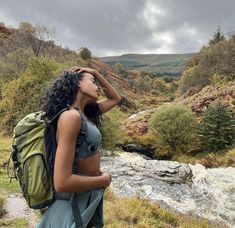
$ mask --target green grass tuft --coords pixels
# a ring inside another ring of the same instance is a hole
[[[21,218],[17,218],[15,219],[4,219],[0,220],[0,227],[3,228],[23,228],[27,227],[28,223],[26,220],[27,219]]]

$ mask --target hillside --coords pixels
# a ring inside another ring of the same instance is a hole
[[[211,104],[219,100],[221,100],[225,106],[229,108],[232,112],[235,118],[235,82],[232,82],[224,85],[210,85],[205,87],[199,91],[195,88],[190,90],[185,94],[174,101],[170,104],[182,104],[188,107],[200,117],[204,111],[205,111],[209,104]],[[146,110],[138,113],[126,119],[123,125],[125,131],[128,136],[142,136],[148,133],[149,127],[149,120],[151,116],[157,109],[150,109],[146,107]]]
[[[165,74],[168,75],[176,76],[180,76],[182,71],[186,65],[186,62],[193,57],[197,53],[189,53],[187,54],[127,54],[119,56],[101,57],[100,60],[112,66],[113,66],[118,63],[122,64],[125,69],[135,69],[149,71],[156,74],[160,76]]]
[[[233,112],[234,118],[235,116],[235,82],[231,82],[223,85],[209,85],[198,91],[198,89],[196,88],[191,88],[189,91],[179,98],[175,100],[176,103],[180,103],[192,109],[196,114],[200,116],[206,109],[209,105],[219,100],[221,100],[225,106],[230,108],[229,109]]]
[[[121,95],[131,100],[139,99],[140,95],[136,93],[134,89],[130,87],[130,85],[128,81],[120,77],[118,73],[112,67],[107,64],[95,59],[92,59],[88,61],[88,66],[100,72],[118,91]]]
[[[1,24],[0,25],[0,36],[2,36],[2,35],[6,37],[8,37],[12,32],[10,29]]]

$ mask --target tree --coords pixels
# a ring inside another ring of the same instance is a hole
[[[210,105],[206,111],[205,110],[204,114],[200,128],[199,132],[201,136],[204,143],[205,147],[211,151],[218,151],[226,147],[227,146],[232,144],[235,138],[235,121],[232,117],[232,113],[226,108],[222,105],[221,101],[219,101],[213,105]]]
[[[16,50],[16,51],[8,53],[1,61],[0,59],[0,78],[4,80],[6,82],[8,82],[20,76],[21,73],[25,70],[28,65],[29,60],[33,55],[33,51],[30,49],[24,49],[20,48]]]
[[[225,37],[220,26],[219,25],[216,31],[215,31],[213,36],[211,40],[209,42],[209,46],[212,46],[225,39]]]
[[[17,78],[11,81],[1,90],[0,110],[0,115],[1,133],[8,135],[12,133],[13,128],[20,119],[27,114],[34,111],[38,111],[40,108],[40,103],[41,97],[49,81],[55,78],[56,75],[61,71],[61,67],[65,68],[64,66],[48,58],[44,57],[34,57],[29,60],[28,66],[22,74]]]
[[[168,88],[166,84],[165,81],[159,78],[155,78],[152,83],[152,87],[156,90],[160,91],[161,92],[165,92],[169,89]]]
[[[163,155],[169,158],[171,158],[174,154],[179,153],[186,152],[190,152],[195,149],[196,149],[197,145],[197,120],[195,114],[189,109],[183,106],[179,105],[163,105],[158,108],[156,112],[152,117],[150,121],[150,126],[152,131],[155,136],[156,144],[158,150],[156,156]]]
[[[84,47],[83,47],[81,48],[80,49],[79,54],[82,59],[86,61],[87,60],[92,58],[92,54],[90,50],[88,48]]]
[[[44,26],[33,26],[30,24],[26,22],[22,22],[19,27],[19,33],[23,38],[24,42],[29,46],[27,47],[31,47],[36,57],[37,56],[38,56],[45,53],[47,50],[53,43],[48,41],[51,41],[51,38],[52,34],[50,30]]]

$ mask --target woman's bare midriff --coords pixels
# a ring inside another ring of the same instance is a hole
[[[100,174],[100,158],[101,156],[99,151],[98,151],[92,156],[90,156],[86,158],[77,160],[78,172],[78,173],[83,174],[89,176],[99,176]]]

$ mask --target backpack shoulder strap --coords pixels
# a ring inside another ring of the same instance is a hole
[[[55,120],[65,111],[69,110],[69,107],[68,107],[66,108],[65,108],[59,111],[50,121],[46,121],[49,125],[54,123]]]
[[[80,113],[81,119],[81,127],[80,132],[77,138],[77,143],[76,143],[79,148],[83,142],[86,138],[87,132],[87,128],[86,117],[85,119],[84,115],[78,107],[74,107],[74,109],[78,111]]]

